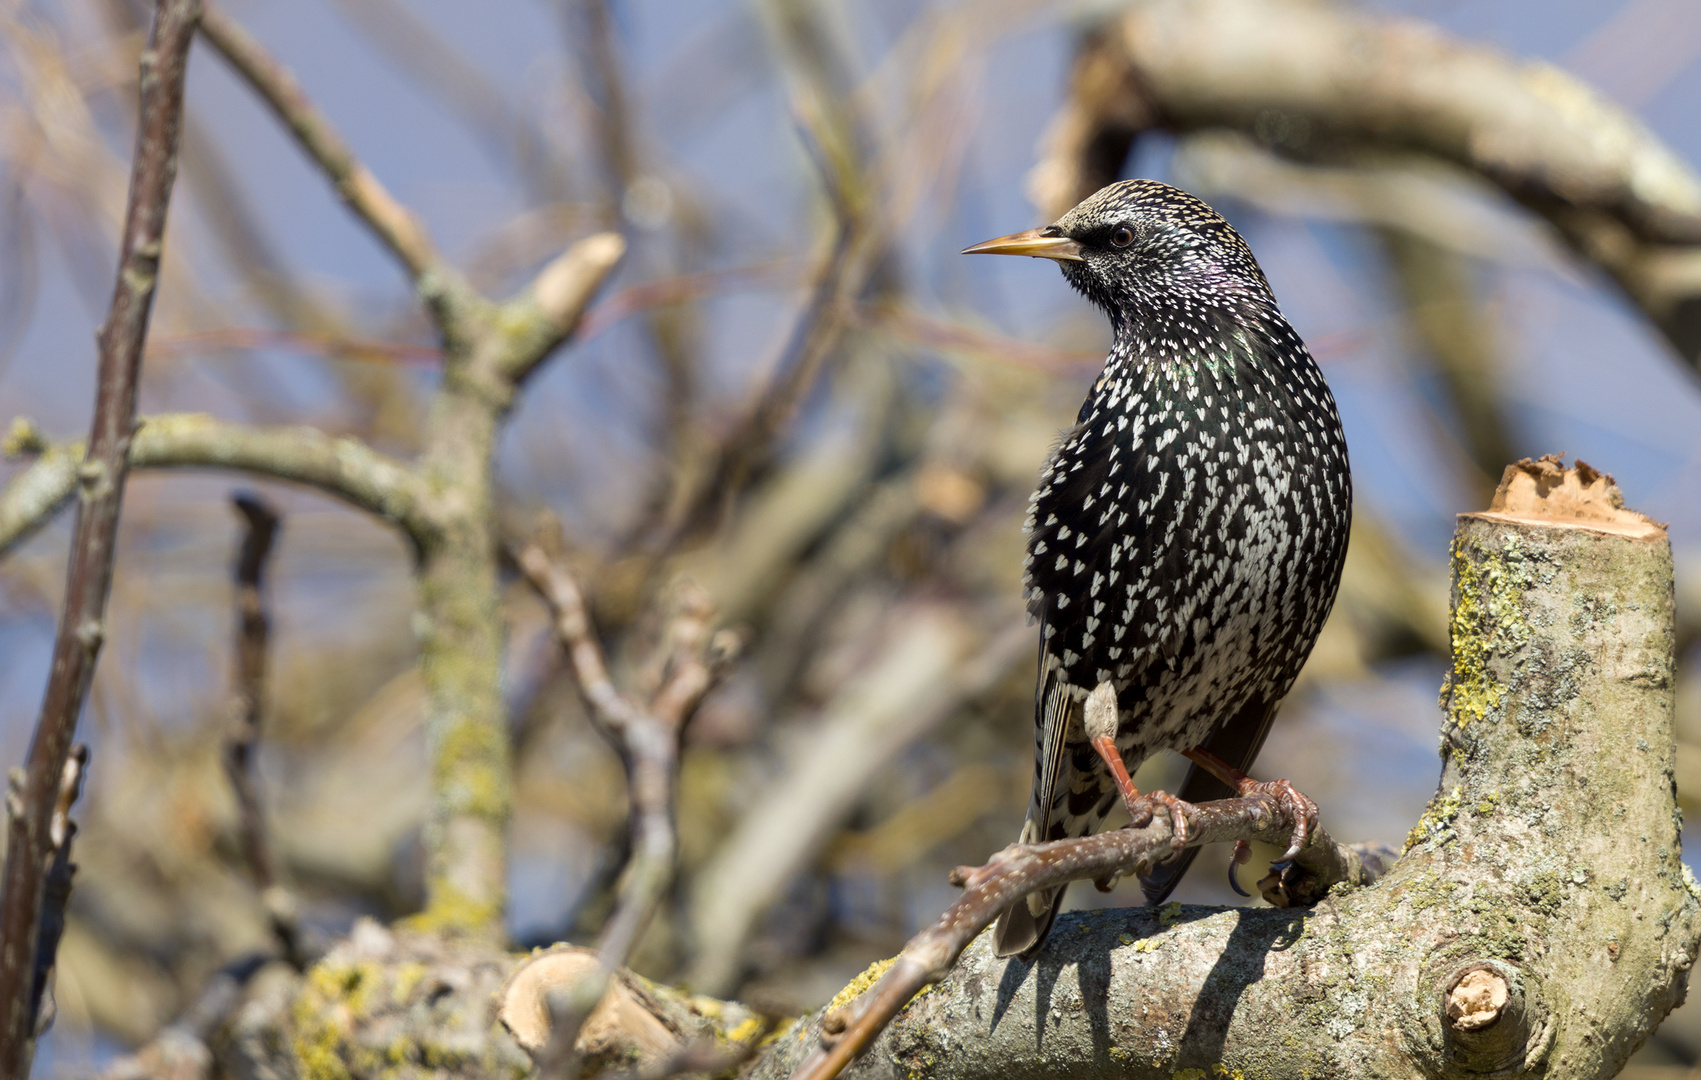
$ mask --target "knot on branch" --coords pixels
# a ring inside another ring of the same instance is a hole
[[[1441,1075],[1478,1075],[1520,1071],[1537,1065],[1545,1055],[1550,1026],[1542,1021],[1546,1012],[1539,1008],[1521,970],[1500,960],[1475,960],[1453,968],[1440,982],[1440,1025],[1442,1033]]]

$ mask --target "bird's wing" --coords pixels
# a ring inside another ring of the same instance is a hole
[[[1040,656],[1041,674],[1036,684],[1035,705],[1036,736],[1035,767],[1032,801],[1023,837],[1024,842],[1041,842],[1075,834],[1058,831],[1056,827],[1063,824],[1054,813],[1060,796],[1067,796],[1073,784],[1064,785],[1060,791],[1059,783],[1071,758],[1068,749],[1072,727],[1078,740],[1083,734],[1079,721],[1081,702],[1069,693],[1069,688],[1057,675],[1057,666],[1043,645],[1043,629]]]
[[[1173,461],[1181,440],[1164,440],[1140,429],[1142,419],[1088,404],[1080,423],[1065,432],[1049,462],[1030,505],[1028,554],[1024,574],[1029,610],[1042,624],[1041,654],[1053,657],[1058,677],[1084,695],[1108,678],[1121,689],[1142,684],[1152,664],[1174,664],[1191,647],[1191,623],[1158,585],[1187,576],[1186,553],[1194,537],[1176,523],[1186,518],[1177,502],[1185,497],[1175,489]]]

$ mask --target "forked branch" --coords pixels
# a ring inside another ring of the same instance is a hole
[[[632,855],[619,884],[615,907],[598,940],[599,966],[563,992],[552,1010],[547,1043],[539,1054],[540,1075],[578,1075],[577,1036],[632,951],[671,882],[677,849],[673,796],[677,778],[679,736],[684,725],[738,647],[736,637],[728,633],[709,634],[714,612],[703,592],[689,586],[682,588],[664,637],[656,687],[645,704],[614,685],[581,588],[566,567],[535,541],[518,553],[516,563],[553,611],[556,631],[572,665],[581,693],[597,722],[617,745],[627,768]]]

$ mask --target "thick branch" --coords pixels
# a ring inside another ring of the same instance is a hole
[[[1399,862],[1373,887],[1335,890],[1314,909],[1137,909],[1064,915],[1034,962],[997,959],[984,934],[967,948],[943,982],[911,1001],[844,1076],[1016,1077],[1171,1077],[1197,1069],[1210,1075],[1453,1078],[1498,1071],[1584,1078],[1610,1077],[1679,999],[1701,943],[1701,891],[1680,865],[1672,786],[1672,605],[1670,549],[1662,529],[1619,507],[1611,482],[1583,466],[1566,473],[1550,463],[1528,463],[1509,475],[1492,513],[1463,516],[1454,549],[1453,666],[1446,691],[1448,774]],[[835,1014],[852,1032],[864,1009],[889,1008],[949,961],[948,946],[972,934],[985,913],[966,895],[963,927],[946,920],[908,948],[870,1004]],[[818,1052],[823,1036],[843,1046],[831,1008],[795,1026],[756,1067],[756,1078],[784,1076]],[[973,873],[976,887],[1045,863],[1030,850]],[[846,989],[839,1008],[875,983],[871,976]],[[1135,840],[1093,837],[1095,854]]]
[[[253,37],[219,8],[208,4],[202,17],[201,29],[206,38],[293,134],[299,144],[334,186],[343,201],[403,265],[416,282],[431,271],[442,271],[446,267],[420,222],[359,161],[326,116],[313,105],[294,76]]]
[[[953,871],[953,882],[965,887],[965,894],[932,926],[911,940],[876,984],[842,1011],[821,1018],[822,1045],[793,1075],[793,1080],[831,1080],[868,1045],[918,992],[946,978],[964,950],[1006,907],[1033,892],[1079,880],[1103,880],[1145,872],[1177,851],[1172,819],[1161,813],[1139,828],[1125,828],[1082,838],[1035,845],[1010,845],[984,866]],[[1287,812],[1292,808],[1269,796],[1258,795],[1203,804],[1186,811],[1187,838],[1182,848],[1240,840],[1259,841],[1284,848],[1299,823]],[[1312,892],[1319,897],[1335,884],[1369,885],[1378,869],[1316,827],[1294,861],[1312,880]]]
[[[1249,132],[1284,153],[1312,159],[1361,148],[1422,152],[1473,170],[1546,218],[1578,253],[1607,270],[1693,364],[1701,359],[1701,178],[1634,118],[1554,66],[1452,39],[1428,25],[1292,0],[1179,0],[1138,5],[1095,37],[1077,62],[1071,102],[1054,123],[1047,156],[1034,175],[1034,194],[1050,213],[1114,178],[1133,138],[1145,127],[1190,131],[1223,126]]]
[[[170,414],[141,420],[129,449],[129,465],[138,468],[219,468],[304,484],[393,522],[417,542],[432,528],[422,513],[418,480],[406,465],[375,451],[356,438],[331,436],[308,426],[265,426],[234,423],[199,414]],[[0,492],[0,556],[41,526],[74,495],[83,452],[80,443],[48,447],[22,422],[15,424],[7,449],[39,453],[37,460]]]
[[[104,615],[111,584],[122,495],[128,470],[143,350],[157,284],[168,209],[177,166],[189,50],[200,11],[198,0],[160,0],[140,73],[140,116],[116,281],[110,309],[99,334],[98,386],[87,459],[78,470],[82,501],[72,545],[64,606],[55,642],[45,698],[30,746],[21,812],[11,815],[3,885],[0,889],[0,1077],[27,1077],[34,1051],[34,979],[45,890],[55,849],[52,822],[78,718],[89,690],[104,631]]]

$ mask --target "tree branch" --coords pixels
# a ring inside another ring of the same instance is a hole
[[[87,695],[104,633],[104,614],[111,583],[119,517],[134,426],[142,355],[158,277],[167,215],[177,164],[189,49],[200,12],[199,0],[159,0],[149,43],[140,60],[141,106],[117,276],[110,310],[98,336],[99,358],[98,387],[87,459],[77,470],[82,498],[71,553],[64,609],[60,620],[44,703],[30,746],[21,812],[11,815],[3,883],[0,887],[0,1077],[26,1077],[34,1053],[34,980],[46,881],[55,847],[51,826],[78,718]]]
[[[1138,5],[1094,35],[1076,61],[1071,99],[1052,125],[1045,156],[1030,179],[1036,201],[1053,213],[1115,178],[1134,138],[1148,127],[1190,132],[1219,126],[1245,131],[1291,157],[1320,158],[1366,149],[1421,152],[1476,172],[1546,219],[1579,255],[1605,268],[1692,364],[1701,359],[1701,177],[1636,120],[1578,80],[1545,62],[1522,60],[1456,40],[1425,24],[1289,0],[1201,0]]]
[[[445,272],[447,267],[421,224],[354,155],[327,117],[314,106],[295,77],[252,36],[218,7],[207,3],[201,19],[201,33],[293,134],[297,142],[329,179],[344,202],[402,264],[416,284],[430,272]]]
[[[422,508],[418,481],[408,466],[375,451],[354,437],[334,437],[308,426],[269,426],[238,424],[199,414],[169,414],[140,421],[129,449],[128,463],[135,468],[219,468],[304,484],[392,522],[417,543],[433,529]],[[37,453],[37,460],[0,492],[0,556],[6,553],[40,527],[76,493],[77,477],[83,461],[82,444],[48,445],[26,421],[17,421],[5,446],[8,453]]]
[[[577,328],[594,296],[625,254],[628,245],[619,233],[602,232],[580,240],[542,269],[521,296],[510,304],[520,307],[526,322],[535,326],[539,341],[531,347],[506,353],[500,365],[503,375],[515,384],[522,382],[551,351]]]
[[[283,957],[300,971],[306,967],[294,897],[280,882],[268,835],[255,764],[264,714],[270,631],[263,576],[282,517],[267,501],[253,494],[239,494],[231,501],[246,525],[235,569],[237,625],[231,727],[224,744],[224,765],[238,805],[240,840],[245,860]]]
[[[730,993],[740,980],[745,945],[759,921],[864,796],[869,783],[907,747],[920,740],[972,698],[995,684],[1019,658],[1031,655],[1033,636],[1011,612],[1004,634],[981,634],[974,624],[1005,621],[937,607],[902,612],[880,654],[825,705],[786,762],[779,783],[744,810],[728,838],[695,876],[690,917],[697,950],[689,975],[690,984],[708,993]]]
[[[793,1080],[831,1080],[859,1055],[917,993],[947,977],[964,949],[1009,906],[1032,892],[1081,880],[1104,880],[1144,872],[1176,851],[1171,818],[1159,813],[1141,828],[1124,828],[1081,838],[1034,845],[1012,844],[980,868],[958,867],[951,877],[966,893],[932,926],[911,940],[874,986],[848,1006],[821,1018],[822,1046],[793,1073]],[[1298,824],[1285,806],[1272,797],[1258,795],[1202,804],[1185,814],[1188,834],[1183,848],[1245,839],[1285,847]],[[1381,868],[1375,860],[1368,863],[1354,850],[1338,844],[1320,827],[1312,831],[1293,864],[1309,879],[1307,893],[1319,898],[1336,884],[1370,885]]]
[[[757,1065],[750,1080],[825,1075],[854,1054],[876,1015],[898,1009],[896,1020],[844,1072],[845,1077],[1022,1078],[1170,1077],[1186,1074],[1461,1078],[1488,1073],[1609,1078],[1682,996],[1701,941],[1701,889],[1680,865],[1672,776],[1672,556],[1663,529],[1623,506],[1608,477],[1543,461],[1510,468],[1490,513],[1462,515],[1453,553],[1452,669],[1444,690],[1446,774],[1404,855],[1373,887],[1337,888],[1312,910],[1188,908],[1182,905],[1064,915],[1033,962],[997,959],[982,935],[931,992],[913,997],[1004,904],[1031,886],[1112,871],[1121,857],[1150,857],[1143,836],[1166,822],[1062,844],[1012,849],[965,877],[971,891],[885,971],[871,970],[828,1008],[796,1024]],[[1208,805],[1200,829],[1245,830],[1261,812],[1250,799]]]
[[[548,1039],[538,1058],[540,1076],[579,1075],[578,1033],[606,994],[610,981],[627,961],[673,878],[677,846],[673,799],[677,779],[679,736],[684,724],[736,649],[736,637],[708,633],[714,613],[705,593],[688,587],[678,603],[663,644],[667,659],[658,686],[645,707],[614,686],[580,588],[569,571],[534,541],[516,555],[517,564],[554,613],[556,631],[569,658],[586,703],[619,748],[627,768],[632,855],[622,875],[615,906],[598,940],[599,967],[562,992],[565,1000],[553,1009]]]

